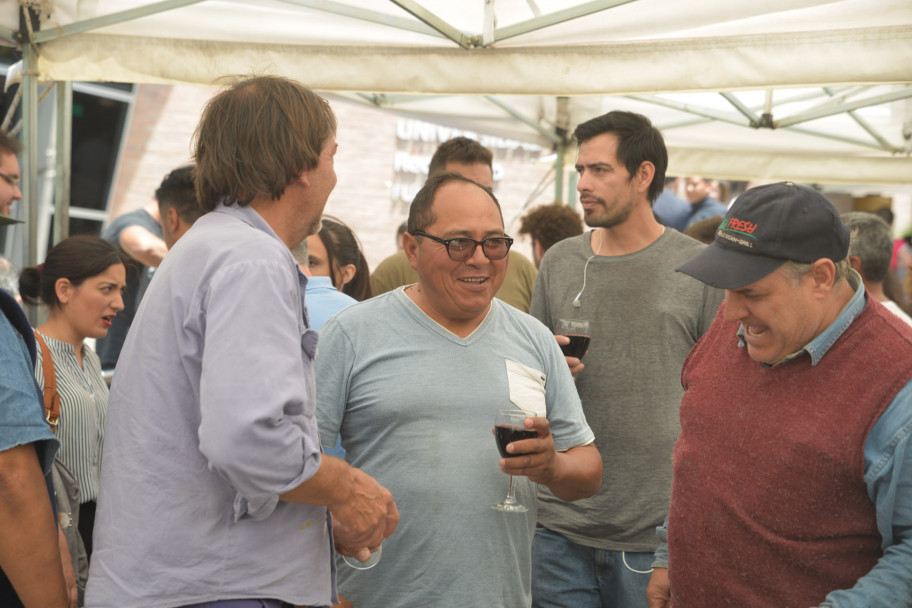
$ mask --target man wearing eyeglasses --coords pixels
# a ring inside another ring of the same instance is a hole
[[[20,187],[20,167],[15,153],[0,147],[0,215],[5,216],[10,216],[12,204],[16,201],[22,200],[22,193]]]
[[[41,395],[34,381],[35,343],[31,328],[25,314],[11,294],[0,289],[0,429],[0,606],[11,608],[38,606],[68,608],[77,604],[76,582],[62,529],[56,522],[51,471],[59,443],[46,422]],[[18,155],[22,150],[21,143],[5,131],[0,130],[0,228],[16,221],[8,217],[12,201],[20,200]]]
[[[511,607],[531,606],[531,545],[535,524],[535,485],[542,484],[567,501],[592,495],[600,486],[601,462],[562,353],[548,329],[531,317],[493,297],[504,279],[512,239],[505,234],[501,210],[492,192],[479,184],[452,172],[432,176],[412,202],[404,242],[406,253],[419,281],[345,309],[329,320],[322,330],[315,372],[317,380],[317,417],[323,444],[334,445],[339,431],[350,463],[373,476],[396,496],[401,517],[397,534],[384,541],[383,559],[371,570],[356,571],[342,565],[339,575],[340,591],[355,605],[414,607],[436,604],[452,607],[500,606]],[[492,432],[496,411],[513,408],[530,412],[524,423],[538,436],[509,444],[507,450],[519,456],[500,459]],[[514,475],[517,500],[531,508],[526,513],[505,513],[491,508],[507,494],[509,474]]]

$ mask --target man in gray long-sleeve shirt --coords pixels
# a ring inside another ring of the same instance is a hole
[[[544,255],[533,296],[531,313],[552,329],[557,329],[559,318],[589,320],[591,342],[583,363],[568,357],[586,417],[594,432],[603,461],[602,487],[595,496],[567,504],[543,488],[539,490],[538,529],[533,545],[533,605],[542,607],[607,608],[645,608],[652,553],[658,545],[654,532],[665,516],[670,496],[672,447],[679,432],[678,409],[683,393],[679,377],[685,356],[711,322],[721,300],[721,292],[674,272],[676,267],[705,246],[673,230],[666,230],[654,218],[651,204],[663,189],[667,155],[662,137],[646,117],[627,112],[612,112],[579,125],[574,133],[580,144],[577,168],[580,178],[577,186],[586,224],[596,229],[556,244]]]
[[[336,601],[333,540],[340,551],[364,559],[395,529],[399,516],[389,492],[369,476],[338,459],[322,455],[316,424],[313,367],[317,333],[310,329],[304,307],[305,279],[289,249],[317,230],[324,205],[334,185],[335,118],[327,102],[299,84],[282,78],[259,77],[239,82],[209,101],[195,136],[196,187],[199,201],[206,212],[169,252],[146,293],[123,350],[112,387],[87,603],[94,608],[213,606],[227,607],[308,605],[325,607]]]

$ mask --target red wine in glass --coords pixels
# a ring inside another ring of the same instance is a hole
[[[591,338],[589,335],[569,334],[565,334],[571,341],[565,345],[560,345],[562,351],[565,356],[574,357],[580,359],[584,356],[588,349]]]
[[[532,439],[537,437],[537,432],[533,430],[522,428],[522,429],[506,425],[495,425],[495,435],[497,446],[502,457],[509,458],[521,455],[519,454],[511,454],[506,451],[507,445],[513,442],[528,439]]]
[[[556,333],[562,335],[566,335],[570,340],[569,344],[564,345],[560,345],[564,356],[574,357],[581,359],[585,354],[589,346],[591,338],[589,331],[589,322],[584,320],[577,320],[559,319],[557,331]]]

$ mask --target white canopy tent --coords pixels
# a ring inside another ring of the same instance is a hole
[[[588,0],[21,0],[0,2],[0,38],[23,50],[24,125],[27,137],[34,129],[37,82],[103,81],[211,84],[230,74],[276,73],[297,79],[318,90],[442,124],[554,146],[559,167],[572,160],[564,155],[574,124],[611,109],[630,109],[649,115],[666,136],[672,172],[735,179],[785,179],[830,183],[912,184],[912,0]],[[36,160],[25,158],[26,177]],[[57,143],[67,145],[64,126]]]

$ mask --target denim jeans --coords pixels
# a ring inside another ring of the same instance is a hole
[[[559,534],[539,526],[536,531],[532,548],[532,608],[647,608],[646,588],[651,576],[652,553],[637,553],[603,550],[576,544]]]

